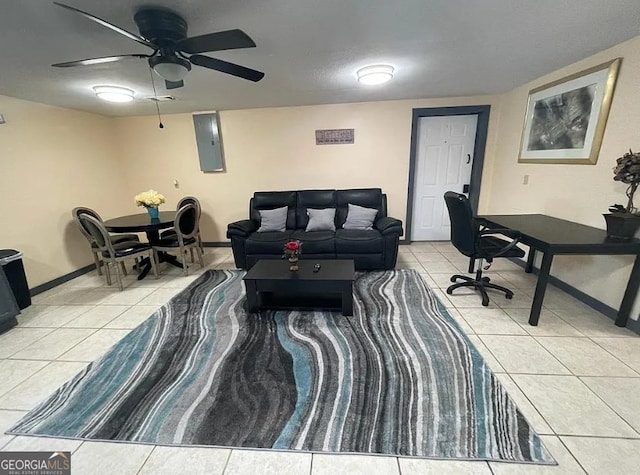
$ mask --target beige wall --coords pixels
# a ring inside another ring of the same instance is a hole
[[[93,262],[88,246],[71,220],[71,208],[82,205],[92,207],[107,217],[119,214],[122,209],[124,187],[118,165],[114,160],[110,120],[100,116],[0,96],[0,111],[6,119],[6,124],[0,126],[0,248],[14,248],[24,252],[24,260],[29,286],[34,287]]]
[[[640,146],[640,37],[638,37],[543,77],[503,95],[501,100],[498,136],[490,195],[487,210],[492,213],[542,213],[605,229],[603,215],[612,203],[626,204],[624,185],[613,181],[612,169],[617,159],[631,147],[636,152]],[[597,165],[518,164],[517,160],[528,91],[533,88],[618,57],[623,59]],[[578,257],[560,256],[553,261],[552,274],[616,309],[622,298],[633,260],[626,256],[582,256]],[[523,175],[529,175],[529,185],[523,185]]]
[[[128,184],[128,195],[151,188],[157,189],[168,197],[167,207],[173,207],[181,196],[196,195],[202,201],[203,211],[202,233],[205,241],[226,241],[226,227],[229,222],[248,218],[248,202],[254,191],[265,190],[331,188],[380,187],[388,194],[389,214],[406,222],[407,195],[412,108],[490,104],[492,108],[480,209],[488,199],[486,192],[490,179],[497,115],[495,96],[425,100],[416,100],[227,111],[220,113],[226,168],[224,173],[204,173],[200,171],[191,114],[170,115],[163,118],[165,129],[158,129],[157,118],[151,116],[115,119],[115,140]],[[315,145],[315,129],[355,128],[355,145]],[[180,189],[174,189],[173,179],[179,180]]]

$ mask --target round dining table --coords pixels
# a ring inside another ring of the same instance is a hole
[[[142,232],[146,233],[149,244],[153,245],[157,244],[160,238],[160,231],[174,226],[176,211],[162,211],[157,218],[152,218],[146,213],[137,214],[118,217],[104,221],[104,224],[108,231],[115,233],[121,233]],[[182,265],[176,257],[164,252],[158,252],[159,262],[166,262],[182,269]],[[151,261],[146,257],[141,263],[143,267],[138,277],[138,280],[144,279],[151,269]]]

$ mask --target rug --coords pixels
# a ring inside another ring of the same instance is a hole
[[[337,312],[269,311],[247,315],[241,271],[208,271],[116,345],[23,418],[8,433],[16,434],[174,445],[203,445],[325,452],[368,453],[431,458],[556,463],[458,325],[414,270],[360,273],[354,284],[354,317],[346,317]]]

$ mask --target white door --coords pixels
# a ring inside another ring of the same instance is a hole
[[[457,116],[447,116],[425,117],[419,119],[417,143],[416,168],[414,183],[411,234],[411,241],[450,240],[450,222],[443,196],[446,191],[464,192],[464,186],[470,183],[477,122],[477,115],[459,115]]]

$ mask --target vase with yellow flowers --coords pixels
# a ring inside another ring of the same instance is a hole
[[[166,202],[165,196],[156,191],[152,189],[141,193],[135,196],[135,201],[137,206],[144,206],[146,209],[151,219],[157,219],[159,215],[158,207]]]

